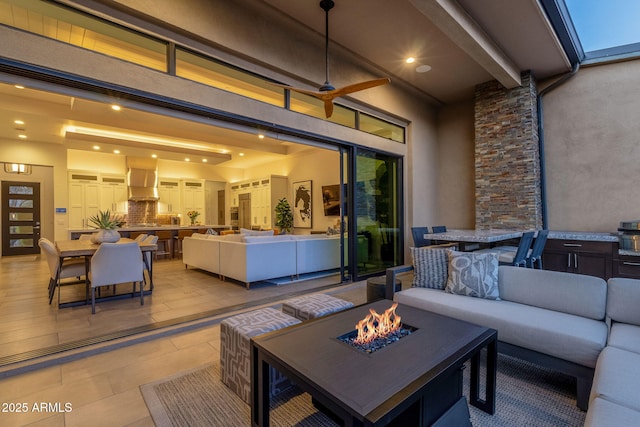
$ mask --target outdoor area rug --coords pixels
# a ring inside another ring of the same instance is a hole
[[[576,408],[575,393],[575,379],[507,356],[499,355],[498,361],[496,414],[492,416],[470,406],[472,425],[477,426],[521,427],[526,426],[536,427],[579,426],[584,425],[585,413]],[[241,427],[250,425],[250,407],[225,386],[220,379],[218,363],[179,374],[140,387],[155,424],[159,427],[172,426],[210,426]],[[272,398],[271,415],[271,425],[284,427],[297,426],[321,427],[337,425],[328,417],[315,409],[309,395],[293,387]],[[465,369],[465,393],[468,393],[468,375],[469,369]]]

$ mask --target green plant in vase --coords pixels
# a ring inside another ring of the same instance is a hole
[[[92,239],[95,243],[110,242],[110,243],[117,242],[120,238],[120,233],[115,229],[122,226],[125,222],[123,217],[116,215],[112,215],[109,210],[103,211],[99,210],[96,215],[89,217],[89,222],[92,227],[99,229],[99,231],[93,235]]]
[[[290,232],[293,225],[293,214],[289,203],[286,198],[282,197],[278,202],[275,208],[276,220],[274,224],[280,228],[280,233],[285,234],[286,232]]]

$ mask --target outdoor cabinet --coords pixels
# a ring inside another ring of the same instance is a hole
[[[542,260],[544,269],[549,270],[582,274],[600,277],[606,280],[613,276],[613,256],[614,250],[617,250],[617,243],[613,242],[604,242],[556,239],[549,239],[545,247]]]

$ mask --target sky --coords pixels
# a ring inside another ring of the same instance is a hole
[[[567,6],[584,51],[586,52],[634,43],[640,43],[640,0],[564,0]]]

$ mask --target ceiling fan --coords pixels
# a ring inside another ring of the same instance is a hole
[[[333,101],[335,98],[359,91],[378,86],[390,83],[390,79],[386,77],[368,81],[353,84],[336,89],[329,81],[329,60],[328,56],[329,40],[329,12],[335,5],[334,1],[330,0],[321,0],[319,4],[321,8],[325,11],[325,55],[326,77],[325,83],[316,91],[297,88],[285,85],[275,84],[274,85],[304,94],[312,96],[324,102],[325,113],[327,118],[331,117],[333,110]]]

